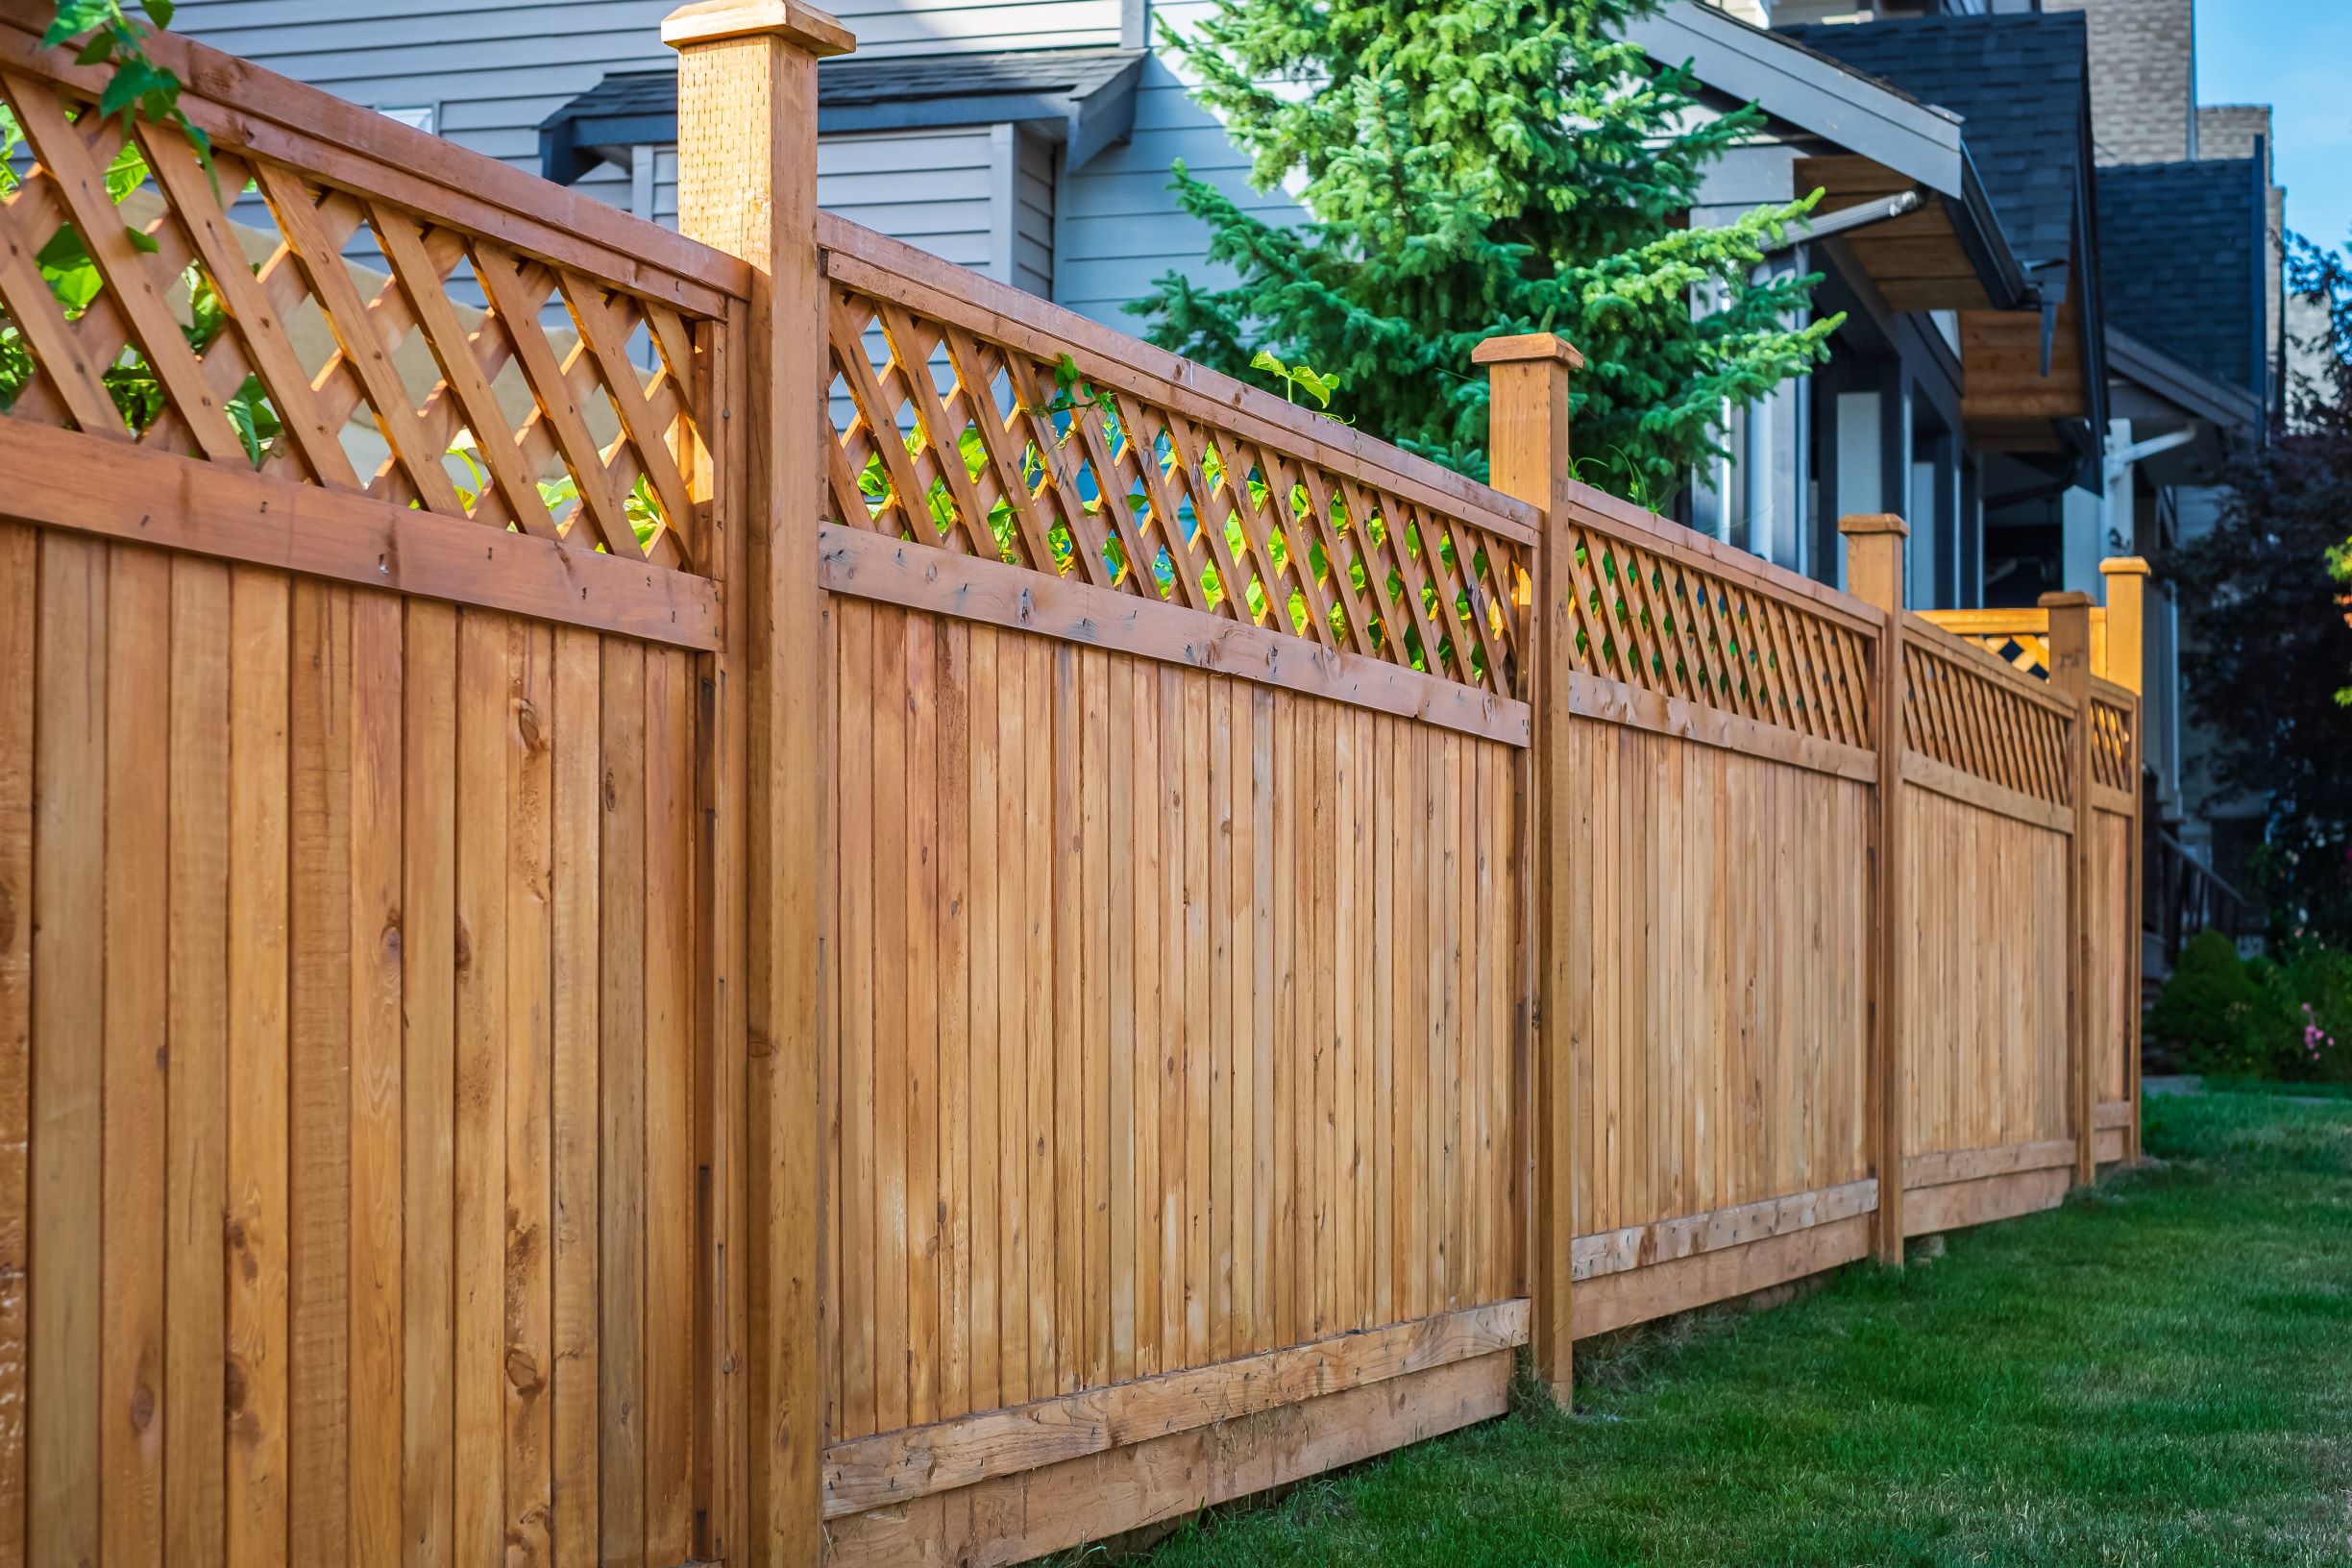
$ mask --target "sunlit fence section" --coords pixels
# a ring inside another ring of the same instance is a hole
[[[1493,487],[815,209],[816,59],[854,40],[799,3],[681,11],[680,236],[199,46],[155,39],[208,142],[96,112],[101,74],[37,43],[45,9],[0,2],[0,1561],[1010,1563],[1187,1515],[1499,1414],[1518,1387],[1572,1398],[1576,1340],[1875,1256],[1899,1263],[1906,1237],[2032,1210],[2136,1150],[2140,726],[2134,600],[2066,595],[2000,625],[1906,611],[1900,518],[1846,519],[1851,595],[1801,578],[1576,482],[1568,443],[1577,352],[1540,332],[1488,341]]]

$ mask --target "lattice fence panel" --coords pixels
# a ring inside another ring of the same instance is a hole
[[[1577,625],[1574,656],[1577,669],[1676,699],[1697,703],[1821,740],[1859,747],[1874,744],[1870,673],[1874,639],[1795,598],[1724,573],[1660,544],[1644,544],[1605,528],[1599,516],[1576,513],[1572,522]]]
[[[1907,747],[1967,773],[2054,805],[2071,804],[2067,754],[2069,722],[2065,714],[2033,694],[2014,688],[1997,673],[1971,667],[1972,662],[1928,645],[1923,632],[1903,642],[1906,684],[1903,721]]]
[[[2021,673],[2040,679],[2047,679],[2050,660],[2048,641],[2046,633],[2021,630],[1990,634],[1971,635],[1966,639],[1992,653]]]
[[[963,325],[836,284],[829,303],[833,438],[826,446],[831,521],[1273,629],[1507,697],[1515,694],[1523,630],[1527,546],[1297,452],[1248,436],[1168,400],[1095,385],[1067,355],[1057,364]]]
[[[690,571],[699,564],[696,518],[705,481],[697,373],[709,325],[591,278],[527,258],[483,235],[425,221],[393,205],[322,184],[293,166],[220,145],[208,170],[178,130],[107,119],[49,82],[0,72],[0,92],[23,139],[0,164],[0,399],[9,416],[288,478]],[[357,264],[345,254],[365,244],[380,252],[386,271]],[[265,212],[266,227],[232,219]]]
[[[2106,788],[2129,793],[2135,791],[2135,750],[2138,715],[2136,705],[2095,693],[2089,706],[2091,773],[2095,782]]]

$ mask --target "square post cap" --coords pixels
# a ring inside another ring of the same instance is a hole
[[[1585,362],[1580,352],[1555,333],[1540,333],[1489,337],[1477,346],[1472,355],[1473,363],[1482,365],[1522,361],[1555,360],[1573,370],[1583,368]]]
[[[856,48],[856,37],[832,15],[796,0],[694,0],[670,13],[661,24],[661,41],[674,49],[742,37],[772,37],[781,38],[819,58],[849,54]]]
[[[2037,606],[2046,610],[2082,608],[2092,607],[2094,601],[2088,593],[2078,590],[2069,590],[2045,593],[2038,598]]]
[[[1850,537],[1891,534],[1899,537],[1907,537],[1910,530],[1906,521],[1898,514],[1849,514],[1839,518],[1838,528],[1840,533]]]
[[[2099,569],[2102,575],[2108,576],[2151,576],[2151,567],[2144,558],[2137,556],[2108,557],[2100,562]]]

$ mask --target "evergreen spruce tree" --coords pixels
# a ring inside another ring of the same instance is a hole
[[[1197,94],[1254,159],[1253,182],[1263,190],[1289,182],[1310,216],[1289,227],[1264,222],[1178,164],[1173,184],[1183,208],[1213,231],[1208,257],[1239,274],[1232,287],[1204,288],[1172,272],[1135,306],[1154,341],[1236,375],[1282,386],[1286,378],[1250,368],[1261,351],[1339,380],[1335,410],[1369,432],[1483,478],[1486,382],[1470,353],[1487,335],[1550,331],[1577,345],[1588,363],[1574,382],[1577,445],[1591,481],[1656,507],[1666,505],[1694,464],[1720,451],[1727,404],[1745,404],[1823,358],[1835,319],[1791,329],[1816,278],[1751,282],[1753,265],[1810,208],[1810,200],[1757,210],[1726,229],[1683,228],[1704,166],[1752,126],[1754,115],[1698,116],[1692,78],[1622,40],[1626,25],[1659,0],[1223,0],[1196,31],[1166,36],[1200,79]]]

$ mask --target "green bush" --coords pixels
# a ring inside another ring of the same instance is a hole
[[[2281,1076],[2294,1082],[2352,1083],[2352,952],[2309,943],[2294,945],[2266,978],[2265,986],[2288,1027],[2284,1048],[2291,1066]]]
[[[2210,1075],[2304,1083],[2352,1081],[2352,954],[2308,943],[2291,947],[2278,960],[2241,961],[2230,938],[2209,930],[2190,942],[2145,1024],[2150,1041],[2179,1053],[2189,1069]]]

